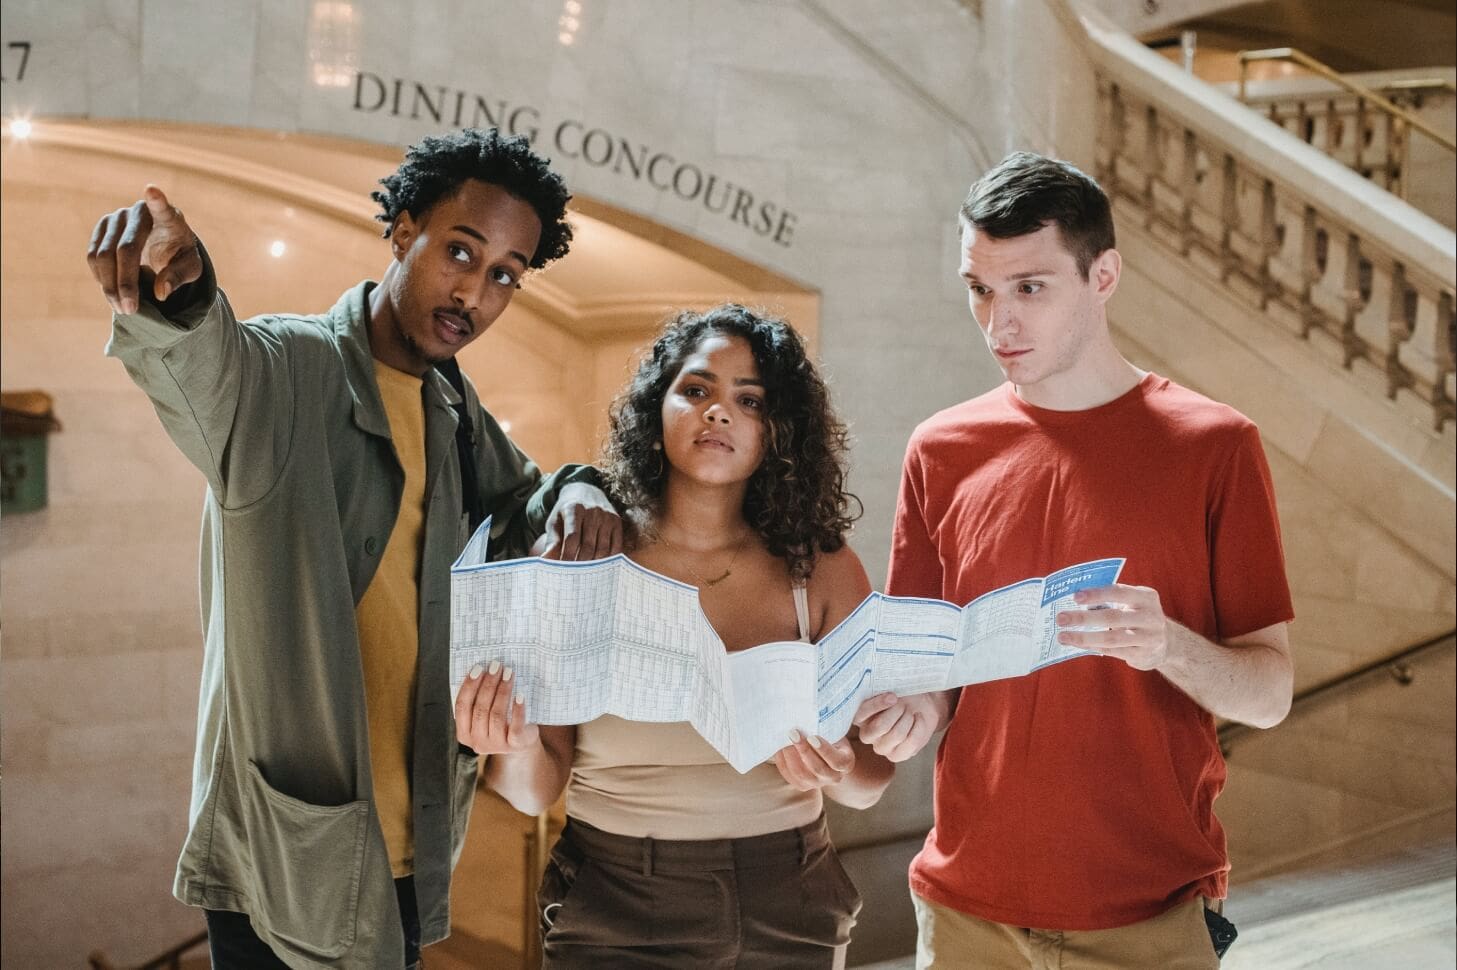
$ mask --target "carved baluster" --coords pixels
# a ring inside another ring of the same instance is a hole
[[[1363,161],[1367,132],[1367,115],[1365,98],[1358,96],[1356,101],[1355,126],[1352,166],[1354,170],[1366,178],[1368,174],[1363,171]]]
[[[1155,184],[1159,167],[1159,134],[1157,110],[1151,103],[1145,109],[1145,135],[1143,204],[1144,208],[1144,229],[1151,228],[1155,218],[1156,206]]]
[[[1181,208],[1179,225],[1181,242],[1180,247],[1181,255],[1187,256],[1193,247],[1194,237],[1193,213],[1198,185],[1197,158],[1197,144],[1195,134],[1192,129],[1185,128],[1183,134],[1183,153],[1181,179]]]
[[[1404,263],[1398,261],[1393,264],[1390,286],[1387,326],[1388,331],[1384,367],[1387,378],[1387,397],[1394,399],[1399,389],[1413,386],[1413,376],[1401,361],[1399,354],[1401,345],[1411,338],[1415,321],[1415,304],[1406,282],[1406,273]]]
[[[1237,170],[1234,155],[1226,153],[1223,159],[1220,248],[1220,281],[1227,281],[1236,268],[1238,258],[1233,245],[1233,236],[1239,225],[1239,216],[1237,200]]]
[[[1125,107],[1120,87],[1116,84],[1110,84],[1108,89],[1110,116],[1108,139],[1108,158],[1106,176],[1110,197],[1117,194],[1122,188],[1119,173],[1119,162],[1126,149]]]
[[[1383,115],[1384,123],[1384,135],[1385,169],[1384,186],[1388,191],[1396,193],[1395,184],[1398,173],[1396,159],[1396,141],[1397,133],[1393,116],[1388,113]]]
[[[1326,101],[1324,142],[1324,151],[1328,156],[1335,157],[1339,148],[1337,138],[1339,127],[1337,119],[1335,98],[1331,98]]]
[[[1313,301],[1313,289],[1323,275],[1325,267],[1325,254],[1320,251],[1324,240],[1318,229],[1316,212],[1313,206],[1307,205],[1304,210],[1301,243],[1301,272],[1302,284],[1300,294],[1300,336],[1307,339],[1312,326],[1318,324],[1321,314]]]
[[[1403,199],[1408,199],[1409,175],[1408,170],[1410,138],[1410,131],[1404,121],[1388,116],[1388,137],[1394,140],[1387,152],[1392,158],[1392,179],[1397,185],[1396,194]]]
[[[1341,327],[1340,338],[1343,354],[1343,367],[1350,369],[1355,358],[1364,356],[1364,344],[1356,330],[1356,319],[1364,307],[1370,291],[1363,288],[1361,246],[1359,238],[1352,232],[1347,238],[1346,255],[1347,255],[1342,296],[1345,304],[1345,311]]]
[[[1097,122],[1095,130],[1096,147],[1094,177],[1103,185],[1111,200],[1116,195],[1116,187],[1111,171],[1112,167],[1109,161],[1110,146],[1114,137],[1110,124],[1111,112],[1112,86],[1101,77],[1097,76]]]
[[[1436,326],[1434,336],[1434,357],[1437,367],[1433,391],[1434,419],[1434,429],[1440,432],[1444,421],[1457,418],[1457,406],[1447,389],[1447,380],[1457,366],[1457,324],[1454,320],[1454,300],[1452,291],[1443,291],[1438,298]]]
[[[1274,278],[1272,266],[1281,244],[1276,223],[1276,203],[1273,181],[1264,178],[1262,187],[1261,208],[1261,228],[1260,232],[1261,256],[1259,271],[1260,309],[1267,309],[1270,300],[1278,293],[1279,285]]]

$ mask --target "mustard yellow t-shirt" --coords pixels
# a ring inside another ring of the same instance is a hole
[[[376,571],[356,610],[364,677],[375,800],[394,877],[400,878],[413,873],[413,841],[411,767],[418,645],[418,574],[423,534],[426,463],[421,379],[374,361],[374,370],[397,456],[404,471],[404,486],[399,512]]]

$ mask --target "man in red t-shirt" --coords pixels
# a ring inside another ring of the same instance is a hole
[[[1076,593],[1078,607],[1059,614],[1060,643],[1097,652],[1014,678],[912,697],[876,696],[858,712],[862,739],[894,761],[907,759],[945,727],[935,767],[935,824],[909,874],[920,929],[917,968],[1217,968],[1205,911],[1224,897],[1228,867],[1224,835],[1211,807],[1226,778],[1215,730],[1216,716],[1268,728],[1287,714],[1293,687],[1286,625],[1292,616],[1270,474],[1253,424],[1238,412],[1128,363],[1111,340],[1105,310],[1121,273],[1108,199],[1094,180],[1066,163],[1016,152],[976,182],[961,210],[961,266],[971,310],[1008,383],[932,417],[917,428],[907,449],[886,591],[895,595],[935,597],[963,604],[997,587],[1095,558],[1126,557],[1119,585]]]

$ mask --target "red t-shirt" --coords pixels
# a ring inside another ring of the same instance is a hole
[[[886,591],[894,595],[929,596],[964,604],[992,589],[1091,559],[1126,557],[1120,583],[1154,587],[1168,616],[1209,639],[1223,640],[1292,619],[1271,479],[1255,426],[1238,412],[1150,373],[1136,387],[1108,404],[1078,412],[1054,412],[1026,404],[1008,384],[931,417],[912,436],[905,462]],[[1083,656],[1019,677],[966,687],[936,756],[935,825],[909,871],[913,892],[942,905],[1002,924],[1061,930],[1101,930],[1148,919],[1195,895],[1224,896],[1228,866],[1224,835],[1212,809],[1226,777],[1212,716],[1158,673],[1139,671],[1115,659]]]

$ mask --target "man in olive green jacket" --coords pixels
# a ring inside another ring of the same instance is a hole
[[[181,901],[206,909],[214,967],[400,968],[415,965],[420,947],[448,935],[450,874],[466,828],[477,771],[476,755],[457,745],[448,682],[449,566],[468,536],[467,506],[493,517],[493,544],[520,555],[545,527],[556,555],[585,560],[618,551],[622,527],[589,469],[568,467],[546,480],[481,406],[471,384],[442,378],[457,351],[484,331],[507,306],[524,273],[564,254],[572,232],[564,220],[567,189],[523,140],[471,129],[420,143],[377,193],[394,259],[379,283],[361,282],[321,316],[272,315],[238,322],[217,285],[212,264],[179,210],[153,185],[137,203],[100,220],[87,259],[116,315],[108,350],[151,398],[168,434],[207,479],[201,574],[205,648],[190,824],[173,891]]]

